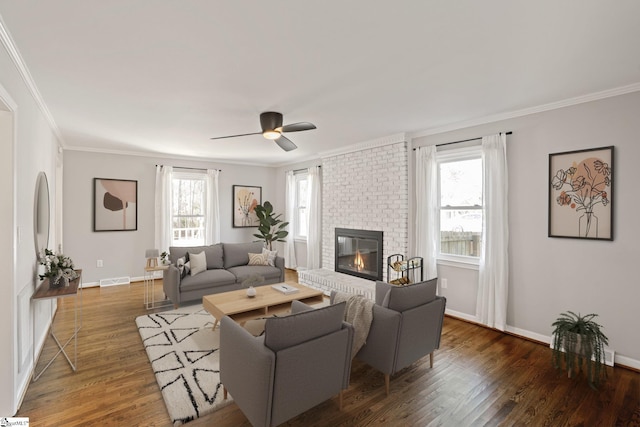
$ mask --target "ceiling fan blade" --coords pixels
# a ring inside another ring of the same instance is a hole
[[[293,150],[297,148],[297,147],[294,143],[284,136],[280,136],[279,138],[275,139],[275,142],[284,150],[288,152]]]
[[[307,122],[298,122],[300,123],[295,123],[282,126],[281,131],[282,132],[294,132],[310,130],[316,129],[316,126],[314,124]]]
[[[213,140],[238,137],[254,135],[259,135],[263,133],[261,132],[253,132],[255,133],[251,133],[232,135],[229,136],[215,137],[209,139]]]

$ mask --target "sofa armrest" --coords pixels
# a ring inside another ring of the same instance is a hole
[[[273,383],[275,367],[275,354],[264,345],[264,337],[255,337],[227,316],[223,316],[220,326],[220,378],[221,382],[242,409],[252,425],[270,425],[271,410],[273,395]]]
[[[363,361],[382,372],[388,374],[392,374],[394,368],[395,356],[397,349],[402,316],[400,313],[378,305],[374,305],[373,310],[373,320],[365,343],[356,356],[358,359]]]
[[[284,282],[285,280],[285,262],[284,257],[277,256],[275,260],[275,267],[279,268],[281,273],[280,282]]]
[[[409,365],[418,359],[432,352],[439,347],[440,343],[446,299],[440,296],[426,304],[402,312],[402,325],[398,340],[398,351],[396,356],[395,371],[399,370]]]
[[[304,303],[297,300],[293,300],[291,303],[291,314],[294,314],[307,311],[314,310],[314,308]]]
[[[180,274],[178,269],[175,265],[171,264],[166,270],[163,270],[163,289],[166,296],[172,301],[173,305],[177,308],[180,304]]]

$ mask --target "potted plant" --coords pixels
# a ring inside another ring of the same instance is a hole
[[[284,242],[284,239],[288,234],[285,228],[290,224],[280,219],[281,214],[274,215],[272,205],[269,201],[265,201],[264,204],[255,206],[254,210],[259,221],[258,232],[260,234],[254,234],[255,237],[265,241],[265,247],[272,251],[272,242],[275,241]]]
[[[575,368],[581,369],[584,362],[586,368],[588,380],[591,387],[596,388],[602,379],[606,377],[606,370],[603,365],[605,361],[604,346],[608,344],[608,339],[601,330],[602,326],[594,321],[597,314],[582,315],[569,311],[563,314],[552,324],[554,328],[552,345],[553,351],[553,361],[556,369],[560,369],[563,359],[570,378]]]

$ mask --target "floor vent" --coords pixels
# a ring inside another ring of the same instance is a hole
[[[100,282],[100,287],[114,286],[119,285],[128,285],[131,283],[129,275],[125,277],[122,277],[105,279],[101,279]]]

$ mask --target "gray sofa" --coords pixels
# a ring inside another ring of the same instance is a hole
[[[343,322],[345,303],[314,309],[298,301],[293,301],[291,307],[292,315],[266,319],[263,335],[255,337],[228,316],[222,317],[220,329],[220,378],[223,385],[225,399],[228,391],[253,427],[263,427],[279,425],[336,395],[340,396],[338,404],[342,408],[342,391],[348,388],[351,365],[351,353],[354,330],[350,324]]]
[[[284,258],[280,257],[275,258],[274,266],[266,265],[249,265],[249,253],[261,253],[263,245],[260,241],[250,243],[220,243],[208,246],[184,247],[170,247],[169,252],[170,265],[168,269],[163,271],[163,286],[165,295],[170,299],[176,308],[182,303],[199,300],[206,295],[241,289],[244,280],[254,275],[262,276],[265,280],[258,285],[264,285],[284,282]],[[177,266],[178,258],[184,258],[188,261],[188,253],[197,254],[205,251],[207,270],[195,275],[182,274]]]

